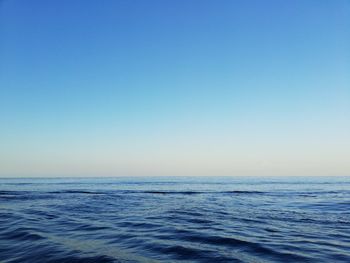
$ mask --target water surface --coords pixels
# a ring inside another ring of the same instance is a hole
[[[350,177],[317,178],[313,177],[282,178],[196,177],[180,177],[148,178],[115,178],[7,179],[0,179],[0,262],[262,262],[350,262]]]

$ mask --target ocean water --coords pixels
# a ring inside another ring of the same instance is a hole
[[[98,178],[74,179],[70,178],[54,179],[0,179],[0,262],[165,262],[328,262],[350,262],[350,177],[317,178],[313,177],[278,178],[200,177],[177,177],[152,178]]]

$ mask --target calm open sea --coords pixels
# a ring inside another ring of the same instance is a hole
[[[350,262],[350,177],[317,178],[313,177],[303,178],[234,178],[184,177],[145,178],[33,179],[0,179],[0,262],[187,262]]]

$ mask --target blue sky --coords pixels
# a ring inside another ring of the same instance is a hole
[[[350,175],[350,40],[350,1],[198,1],[191,0],[161,1],[88,1],[2,0],[0,7],[0,176],[26,176],[201,175]]]

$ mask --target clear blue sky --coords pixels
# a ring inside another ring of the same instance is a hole
[[[0,176],[35,176],[172,175],[350,175],[350,1],[309,0],[285,1],[227,1],[181,0],[155,1],[117,0],[113,1],[63,0],[1,0],[0,5]]]

